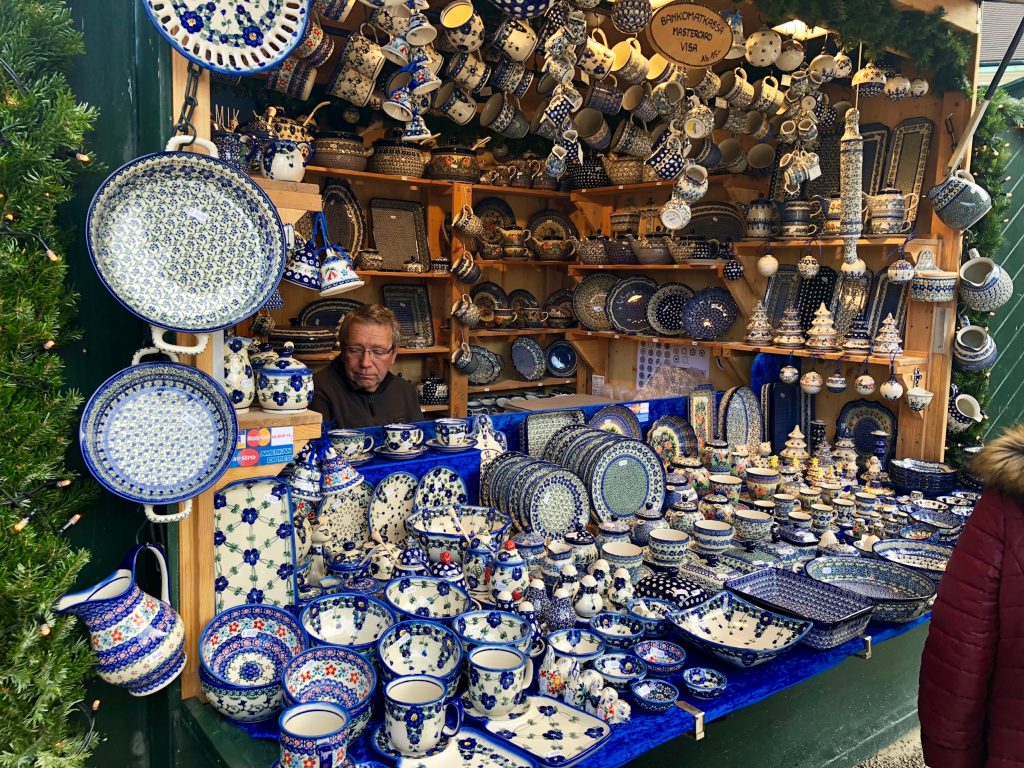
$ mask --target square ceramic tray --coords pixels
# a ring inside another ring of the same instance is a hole
[[[426,285],[386,284],[381,286],[382,304],[393,311],[398,319],[401,335],[398,346],[405,347],[420,348],[433,346],[435,339],[428,291]]]
[[[470,728],[462,727],[456,736],[448,739],[446,748],[439,753],[424,757],[403,757],[397,761],[398,768],[536,768],[536,764],[533,760],[510,749],[497,739],[483,732]]]

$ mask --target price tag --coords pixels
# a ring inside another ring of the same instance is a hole
[[[821,170],[820,165],[816,165],[810,169],[808,176],[808,180],[813,181],[821,176]]]
[[[783,74],[780,79],[780,85],[783,87],[788,87],[791,85],[792,79],[789,74]]]
[[[714,106],[717,108],[728,109],[730,105],[725,99],[720,97],[716,97]]]

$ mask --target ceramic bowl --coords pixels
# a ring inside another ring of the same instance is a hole
[[[394,616],[388,607],[379,599],[358,593],[338,593],[313,600],[303,610],[301,616],[302,624],[314,645],[333,645],[347,647],[363,656],[373,663],[376,657],[376,644],[380,637],[395,621]]]
[[[778,471],[773,469],[756,467],[748,467],[746,471],[745,482],[751,498],[757,500],[771,500],[776,492],[781,481],[781,477]]]
[[[711,485],[711,492],[714,494],[719,494],[726,497],[732,505],[737,503],[739,499],[742,482],[740,478],[727,474],[712,474],[709,478]]]
[[[449,623],[454,618],[470,609],[470,600],[467,592],[444,579],[426,576],[408,576],[391,580],[385,587],[384,598],[393,611],[405,618],[427,619]]]
[[[281,675],[287,701],[291,704],[301,704],[322,701],[332,702],[343,706],[351,716],[351,739],[357,738],[371,718],[373,697],[377,684],[377,677],[372,664],[361,655],[351,650],[336,646],[321,646],[298,654],[285,665]]]
[[[448,697],[454,696],[459,683],[464,652],[461,643],[456,635],[450,628],[435,622],[416,620],[396,624],[386,631],[378,642],[378,654],[381,676],[385,683],[402,676],[425,674],[440,678],[445,684]]]
[[[634,581],[643,559],[643,549],[627,541],[609,541],[602,546],[601,555],[609,564],[612,574],[619,568],[626,568],[629,572]]]
[[[690,694],[695,698],[703,700],[710,700],[716,698],[723,693],[727,686],[727,679],[725,675],[711,668],[695,667],[684,671],[682,678],[683,682]]]
[[[874,544],[872,551],[874,555],[885,561],[904,566],[927,576],[937,585],[941,579],[952,551],[951,547],[925,542],[914,542],[898,539],[881,540]]]
[[[678,610],[678,606],[668,601],[654,598],[642,597],[630,601],[627,606],[627,612],[630,617],[643,623],[645,636],[649,638],[657,638],[666,636],[670,629],[669,625],[665,617],[668,613]]]
[[[728,592],[724,592],[697,606],[671,615],[670,620],[684,639],[698,648],[740,668],[750,668],[771,660],[800,641],[812,629],[812,622],[799,620],[754,605]]]
[[[733,526],[722,521],[712,520],[699,520],[694,523],[692,534],[693,541],[701,551],[709,553],[722,552],[730,546],[734,531]]]
[[[682,670],[686,659],[686,652],[681,646],[666,640],[643,640],[634,645],[631,652],[640,658],[647,664],[648,674],[653,677],[664,678],[672,677]]]
[[[689,551],[690,537],[684,532],[670,528],[654,529],[650,532],[648,548],[650,555],[659,562],[666,563],[678,564],[685,560]]]
[[[754,510],[736,510],[734,517],[734,526],[737,539],[750,542],[766,540],[770,535],[771,527],[774,522],[774,517],[770,513]]]
[[[589,623],[591,630],[603,637],[609,649],[629,650],[634,644],[642,639],[644,630],[643,622],[626,615],[604,611],[590,618]]]
[[[936,592],[936,586],[929,577],[905,567],[875,558],[853,558],[819,557],[805,564],[805,573],[811,578],[833,584],[866,597],[877,604],[871,620],[886,623],[907,623],[923,615],[931,604]]]
[[[946,532],[960,531],[964,523],[963,518],[949,510],[945,504],[942,509],[934,509],[922,506],[924,500],[911,506],[908,513],[915,522],[927,524],[941,531]]]
[[[240,722],[258,722],[273,716],[280,707],[282,697],[281,672],[288,660],[306,648],[305,633],[297,619],[282,609],[271,606],[246,604],[227,609],[219,614],[206,625],[199,640],[201,683],[213,706],[228,718]]]
[[[467,652],[476,646],[483,645],[510,646],[528,654],[531,643],[531,625],[527,620],[514,613],[492,610],[469,611],[455,618],[450,626],[459,638]]]
[[[431,562],[440,562],[442,552],[450,552],[453,562],[461,563],[465,544],[464,532],[471,537],[474,533],[486,530],[490,535],[495,548],[508,537],[512,522],[509,514],[490,507],[466,505],[443,506],[418,509],[406,519],[406,529],[414,534]],[[458,518],[462,531],[456,524]]]
[[[635,655],[624,653],[606,654],[594,660],[592,668],[601,674],[607,684],[618,690],[623,691],[636,681],[644,678],[647,673],[647,667],[644,661]]]
[[[679,689],[667,681],[654,679],[645,679],[632,682],[630,688],[637,706],[644,711],[652,713],[661,713],[666,711],[674,705],[679,695]]]
[[[563,629],[548,634],[545,639],[558,656],[575,659],[582,665],[599,657],[605,652],[606,642],[603,636],[593,631],[585,629]]]

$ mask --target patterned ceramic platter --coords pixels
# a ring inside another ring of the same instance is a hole
[[[102,485],[118,496],[144,504],[170,504],[190,499],[212,486],[223,475],[231,460],[237,440],[237,424],[234,411],[222,386],[200,370],[176,363],[143,363],[120,371],[100,385],[85,407],[79,430],[80,447],[88,469]]]
[[[381,303],[394,312],[399,323],[400,329],[399,345],[404,347],[419,348],[433,346],[435,338],[429,294],[425,285],[393,284],[383,284],[381,288]]]
[[[739,210],[732,204],[716,202],[701,202],[691,206],[691,219],[687,229],[687,233],[698,235],[706,239],[713,239],[722,242],[726,240],[736,240],[742,238],[746,231],[745,219]]]
[[[539,483],[532,483],[528,491],[528,503],[524,516],[529,522],[532,529],[551,536],[561,536],[568,532],[585,528],[590,518],[590,507],[586,488],[577,476],[568,470],[557,468],[548,468]]]
[[[499,236],[496,230],[500,228],[513,228],[516,224],[515,213],[509,204],[500,197],[487,197],[477,203],[473,208],[474,213],[483,220],[484,230],[483,240],[491,243],[499,241]]]
[[[551,209],[538,212],[531,217],[526,228],[531,232],[533,239],[549,239],[566,240],[570,238],[579,236],[578,229],[568,216],[563,212]]]
[[[160,33],[179,53],[203,68],[227,75],[246,75],[264,71],[283,62],[304,37],[309,13],[310,0],[257,0],[239,4],[224,2],[189,3],[178,0],[145,0],[143,6]]]
[[[478,368],[468,376],[469,383],[476,386],[483,386],[492,384],[499,379],[504,366],[504,361],[496,354],[479,345],[471,345],[471,350],[478,361]]]
[[[800,278],[795,264],[781,264],[778,270],[769,280],[764,299],[764,303],[773,327],[777,326],[786,308],[796,303]]]
[[[853,439],[858,455],[865,458],[874,455],[875,438],[871,433],[878,430],[884,431],[888,436],[886,453],[883,459],[883,466],[887,466],[894,453],[897,430],[897,421],[892,411],[879,403],[863,399],[845,403],[837,419],[837,430],[841,427],[845,427]]]
[[[601,409],[587,422],[593,428],[630,438],[637,439],[642,439],[642,431],[639,421],[633,411],[621,405],[612,405]]]
[[[618,441],[603,451],[594,466],[593,472],[585,474],[590,482],[591,500],[598,518],[603,520],[611,518],[630,518],[639,510],[646,508],[661,510],[664,501],[665,491],[664,470],[660,459],[651,447],[640,441],[623,439]]]
[[[463,726],[455,737],[446,740],[446,748],[427,757],[406,757],[399,754],[396,758],[398,768],[535,768],[536,763],[529,758],[505,747],[501,742],[483,732]],[[384,756],[391,756],[387,751]],[[371,742],[375,747],[377,742]]]
[[[333,297],[313,301],[301,310],[298,317],[298,326],[307,326],[334,327],[339,325],[345,314],[354,309],[362,306],[363,302],[354,299],[338,298]]]
[[[470,295],[474,302],[482,309],[488,309],[492,310],[502,308],[509,308],[509,297],[502,287],[496,283],[492,282],[484,282],[475,286],[472,290]]]
[[[907,567],[928,576],[937,585],[946,569],[949,558],[952,553],[952,547],[921,541],[916,542],[898,539],[890,539],[877,542],[873,548],[873,554],[885,561]]]
[[[178,331],[207,332],[231,326],[255,313],[271,297],[283,274],[287,252],[284,229],[276,210],[266,194],[248,175],[215,158],[191,152],[160,152],[134,159],[111,174],[96,192],[86,218],[86,241],[93,265],[106,288],[133,314],[159,327]]]
[[[715,391],[710,385],[702,385],[693,389],[688,398],[689,423],[692,427],[695,433],[699,448],[702,448],[707,441],[714,439],[716,415],[715,408]]]
[[[657,419],[648,430],[646,441],[655,451],[666,465],[672,460],[687,456],[696,456],[699,449],[693,428],[682,418],[670,415]]]
[[[405,520],[414,510],[414,500],[418,483],[415,476],[406,472],[395,472],[383,478],[374,489],[368,508],[368,517],[370,530],[380,535],[384,543],[403,546],[407,536]]]
[[[326,541],[337,549],[344,549],[346,543],[354,543],[360,545],[370,539],[370,526],[368,512],[374,492],[373,486],[364,480],[357,485],[348,489],[345,493],[333,494],[324,499],[318,511],[320,532],[326,537]]]
[[[528,414],[520,425],[520,445],[522,450],[531,456],[538,458],[542,457],[548,444],[555,433],[566,426],[573,425],[582,425],[585,421],[584,411],[578,409],[560,409],[555,411]]]
[[[522,317],[522,312],[524,308],[540,308],[540,303],[532,293],[524,289],[515,289],[508,294],[509,306],[516,312],[520,314],[520,320]]]
[[[331,242],[341,247],[353,255],[365,246],[367,231],[367,225],[365,212],[348,181],[332,181],[325,189],[323,195],[323,212]],[[390,253],[384,254],[384,266],[390,269],[400,270],[404,268],[404,256]],[[378,220],[384,214],[378,209]],[[311,239],[312,235],[306,238]]]
[[[607,293],[605,311],[613,327],[622,333],[647,333],[651,330],[647,320],[647,310],[649,301],[658,288],[658,283],[646,277],[638,276],[622,279]]]
[[[674,336],[681,335],[685,331],[682,320],[683,310],[687,301],[694,295],[694,291],[687,286],[679,283],[667,283],[661,285],[649,299],[646,310],[646,321],[657,335]]]
[[[756,451],[762,439],[763,427],[758,398],[750,387],[744,386],[728,390],[719,405],[719,428],[722,439],[726,440],[731,447],[747,446]]]
[[[722,336],[730,329],[738,314],[738,308],[731,296],[725,289],[713,287],[700,290],[686,302],[683,312],[682,322],[688,335],[699,340],[713,340]]]
[[[590,431],[590,427],[584,424],[575,424],[561,428],[552,435],[545,448],[542,458],[548,461],[555,461],[556,458],[566,456],[565,449],[571,439],[575,436],[588,433]]]
[[[486,730],[532,757],[544,768],[568,768],[595,752],[611,736],[611,729],[608,724],[597,718],[556,699],[544,696],[528,696],[530,707],[523,713],[514,712],[508,720],[482,720]]]
[[[606,311],[606,299],[609,292],[618,281],[617,277],[605,273],[597,272],[586,277],[576,286],[573,296],[573,309],[576,316],[581,325],[589,330],[600,331],[611,330],[611,324]]]
[[[414,504],[416,509],[422,508],[466,504],[468,500],[468,493],[464,482],[456,472],[445,467],[435,467],[422,476],[416,488]]]
[[[545,351],[545,359],[547,371],[552,377],[571,377],[576,373],[577,365],[577,353],[575,348],[570,342],[563,340],[558,340],[551,343]]]
[[[523,336],[515,338],[511,346],[511,357],[513,365],[518,373],[526,380],[533,381],[543,378],[546,366],[544,349],[533,338]]]
[[[810,578],[828,583],[865,597],[877,604],[872,618],[877,621],[896,623],[904,623],[914,620],[925,612],[936,592],[935,584],[926,576],[899,565],[876,558],[821,557],[806,563],[805,572]]]
[[[838,277],[838,273],[830,267],[821,264],[817,275],[813,278],[801,280],[797,298],[797,307],[800,317],[801,326],[805,331],[810,327],[815,312],[823,302],[826,307],[831,306]]]
[[[219,613],[227,608],[246,603],[274,605],[281,607],[294,605],[297,592],[294,564],[304,557],[309,545],[308,521],[301,519],[297,522],[304,528],[302,537],[294,536],[291,497],[288,485],[277,478],[269,477],[236,481],[218,490],[214,495],[214,562],[216,578],[214,583],[215,611]],[[297,552],[297,539],[307,541],[303,552]]]

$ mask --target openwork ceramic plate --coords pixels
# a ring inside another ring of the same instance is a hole
[[[454,471],[446,467],[435,467],[422,476],[416,488],[414,504],[416,509],[443,506],[461,505],[467,503],[468,496],[465,484],[459,475]]]
[[[887,465],[894,452],[897,430],[897,420],[892,411],[879,403],[862,399],[845,403],[837,419],[837,430],[841,427],[845,427],[853,439],[858,455],[864,457],[874,456],[875,438],[871,433],[878,430],[885,431],[888,436],[885,455],[882,460],[883,467]]]
[[[604,273],[598,272],[584,278],[575,288],[573,296],[573,310],[580,324],[587,329],[597,331],[604,331],[611,330],[611,324],[606,311],[606,299],[609,292],[618,281],[617,277]]]
[[[370,539],[370,530],[368,512],[374,489],[370,483],[364,480],[353,487],[348,489],[344,493],[332,494],[325,498],[318,511],[319,529],[335,549],[345,549],[347,544],[359,546]]]
[[[249,0],[243,4],[218,0],[214,2],[187,2],[183,0],[146,0],[143,4],[150,18],[162,36],[182,55],[206,69],[229,75],[246,75],[264,71],[283,62],[303,39],[309,15],[309,0]]]
[[[642,439],[642,432],[640,424],[636,416],[630,409],[620,405],[612,405],[601,409],[588,422],[591,427],[625,437],[636,439]]]
[[[406,472],[395,472],[383,478],[377,485],[370,500],[368,513],[370,530],[379,534],[385,543],[403,546],[407,536],[405,520],[414,510],[414,500],[418,482],[415,476]]]
[[[93,198],[86,219],[86,240],[92,263],[105,287],[131,312],[147,322],[167,329],[190,332],[208,332],[234,325],[258,311],[272,295],[283,274],[287,252],[284,229],[275,208],[261,188],[244,173],[219,160],[196,153],[175,151],[150,154],[125,164],[106,179]]]
[[[504,367],[504,362],[500,356],[479,345],[471,345],[471,350],[474,356],[478,361],[478,366],[468,377],[470,384],[477,386],[490,385],[498,380]]]
[[[98,388],[85,407],[79,431],[80,448],[89,470],[102,485],[120,497],[145,504],[170,504],[192,498],[210,487],[222,476],[231,460],[237,440],[237,424],[234,411],[223,387],[202,371],[181,364],[160,362],[135,365],[113,375]]]

